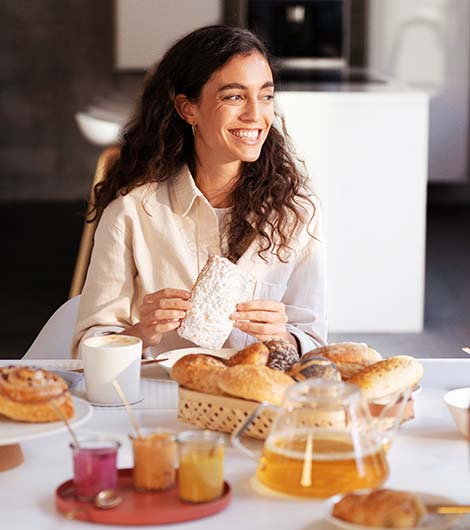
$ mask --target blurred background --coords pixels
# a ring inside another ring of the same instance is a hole
[[[2,288],[0,358],[19,358],[25,353],[51,314],[69,298],[84,222],[84,217],[98,159],[105,149],[117,143],[122,125],[126,122],[146,71],[176,38],[202,25],[225,23],[253,28],[267,43],[282,63],[278,103],[301,155],[305,159],[324,203],[329,254],[330,314],[330,342],[348,340],[365,341],[386,355],[403,353],[423,357],[465,357],[460,348],[470,344],[470,180],[469,176],[470,10],[469,0],[104,0],[3,0],[0,5],[0,73],[1,77],[0,206]]]

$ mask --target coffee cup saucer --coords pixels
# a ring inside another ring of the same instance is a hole
[[[87,400],[89,404],[95,407],[112,408],[123,408],[124,406],[123,402],[117,403],[113,403],[109,404],[92,402]],[[144,398],[142,395],[136,400],[132,401],[129,402],[129,405],[135,405],[142,402]]]

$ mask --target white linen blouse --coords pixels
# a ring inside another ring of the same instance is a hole
[[[96,230],[93,250],[85,284],[81,296],[74,338],[72,344],[72,356],[79,357],[79,344],[84,338],[111,331],[120,332],[140,321],[139,308],[145,295],[164,288],[191,289],[209,254],[221,255],[221,240],[217,213],[197,187],[187,166],[183,166],[175,178],[158,183],[145,184],[116,199],[105,208]],[[289,321],[287,328],[298,340],[302,353],[325,343],[327,332],[326,307],[326,252],[322,234],[322,217],[318,202],[314,197],[316,210],[312,221],[298,230],[291,243],[294,252],[286,264],[270,252],[265,263],[258,254],[258,241],[254,240],[236,264],[254,276],[256,281],[252,299],[270,299],[284,302]],[[174,330],[164,334],[160,343],[146,352],[151,355],[195,345],[178,336]],[[223,347],[242,348],[256,340],[235,327]]]

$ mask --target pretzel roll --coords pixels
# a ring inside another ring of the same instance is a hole
[[[240,364],[266,365],[268,360],[269,354],[269,349],[262,343],[254,343],[239,351],[227,360],[227,366],[232,366]]]
[[[317,356],[321,356],[333,362],[337,367],[343,380],[347,380],[355,374],[359,372],[367,366],[376,362],[382,360],[382,356],[377,352],[364,343],[343,342],[320,347],[313,350],[302,357]]]
[[[227,369],[223,360],[211,355],[201,354],[189,354],[179,359],[173,366],[170,373],[171,377],[179,384],[192,390],[212,394],[220,395],[222,394],[217,385],[218,377]]]
[[[423,369],[421,364],[414,358],[407,356],[395,356],[378,362],[368,366],[348,380],[349,383],[355,384],[361,388],[366,398],[370,400],[382,397],[407,387],[412,387],[423,377]]]
[[[276,405],[280,404],[287,388],[294,383],[293,379],[284,373],[270,368],[266,366],[246,365],[237,365],[226,369],[220,376],[218,384],[220,390],[232,396],[261,402],[266,401]]]
[[[51,404],[51,402],[61,410],[64,416],[68,419],[74,415],[74,409],[72,399],[66,383],[60,376],[46,370],[23,366],[12,366],[0,368],[0,413],[12,419],[21,421],[34,423],[60,421],[60,417]]]

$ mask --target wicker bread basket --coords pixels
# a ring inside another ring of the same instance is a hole
[[[180,386],[179,393],[178,420],[206,429],[227,433],[231,433],[244,422],[247,418],[261,403],[225,396],[207,394],[190,390]],[[250,437],[263,440],[267,437],[276,413],[272,410],[263,410],[253,421],[246,433]]]
[[[260,404],[259,402],[225,396],[207,394],[190,390],[180,386],[179,391],[178,419],[187,423],[206,429],[227,433],[231,433],[243,423],[248,417]],[[264,440],[268,435],[274,419],[277,413],[272,409],[263,409],[253,420],[246,432],[247,436],[258,439]],[[318,411],[314,420],[317,427],[322,427],[344,426],[345,422],[344,412],[340,411],[332,412],[322,412]]]
[[[230,434],[244,422],[247,418],[261,403],[227,396],[214,395],[193,391],[181,386],[179,386],[179,393],[178,420],[206,429]],[[262,440],[266,439],[276,415],[276,411],[272,409],[263,409],[254,419],[246,432],[247,436]],[[394,415],[396,406],[392,408],[384,418],[378,417],[383,406],[371,409],[374,427],[381,431],[386,431],[392,427],[396,419]],[[343,413],[319,413],[315,421],[315,426],[322,427],[344,426],[346,420]],[[402,418],[402,422],[409,420],[414,417],[413,400],[409,399]]]

